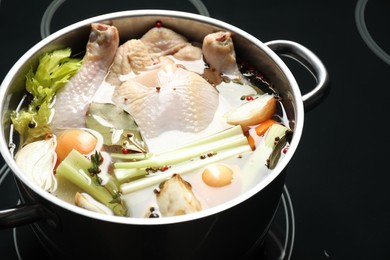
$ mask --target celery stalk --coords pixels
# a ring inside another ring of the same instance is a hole
[[[256,149],[246,165],[251,168],[254,169],[259,166],[267,165],[268,163],[267,162],[277,143],[276,139],[277,140],[281,139],[286,133],[288,130],[288,128],[280,124],[273,124],[269,129],[265,135],[264,139]],[[260,164],[258,163],[261,162]]]
[[[265,137],[265,142],[266,146],[273,148],[274,148],[276,144],[275,142],[275,138],[280,138],[286,134],[286,131],[288,131],[288,128],[280,124],[275,124],[271,126],[268,132]]]
[[[238,125],[222,131],[207,137],[186,144],[176,148],[159,153],[159,155],[167,154],[187,148],[195,147],[200,145],[209,143],[235,136],[242,136],[243,132],[241,127],[242,126]],[[155,154],[149,153],[134,153],[128,154],[110,153],[113,158],[125,160],[136,161],[140,160],[147,159],[153,156]]]
[[[216,153],[226,149],[230,149],[242,145],[248,144],[247,138],[244,135],[241,126],[235,126],[215,134],[187,144],[179,147],[156,154],[148,153],[144,158],[144,160],[136,159],[137,157],[130,155],[119,156],[116,158],[127,158],[132,161],[115,163],[114,173],[118,181],[123,182],[133,178],[142,176],[146,174],[146,168],[158,168],[167,165],[179,164],[187,160],[193,159],[207,153],[212,152]]]
[[[289,129],[281,124],[273,124],[266,133],[264,138],[256,148],[254,152],[253,152],[244,166],[241,171],[246,173],[246,178],[243,186],[245,190],[258,183],[250,178],[258,178],[261,173],[263,168],[268,166],[268,160],[270,156],[274,150],[278,140],[285,136]]]
[[[188,143],[177,148],[172,149],[172,150],[165,151],[161,154],[169,153],[180,150],[185,148],[189,148],[216,141],[225,139],[236,136],[241,136],[243,135],[243,131],[240,125],[239,125],[232,127],[217,133],[192,142]]]
[[[80,188],[105,205],[112,209],[115,215],[125,216],[127,213],[127,209],[124,203],[120,198],[118,200],[118,191],[113,189],[117,185],[114,183],[109,183],[104,186],[100,185],[97,180],[95,175],[92,177],[88,171],[91,166],[91,161],[83,155],[76,150],[72,150],[69,154],[59,165],[56,170],[56,174],[65,178]]]
[[[130,162],[119,162],[115,164],[114,174],[118,181],[123,182],[127,180],[147,174],[146,168],[157,168],[161,167],[165,165],[172,165],[181,163],[187,160],[191,160],[209,152],[217,153],[223,150],[230,149],[239,146],[248,144],[247,137],[243,136],[233,136],[222,140],[218,140],[207,144],[202,144],[198,146],[181,149],[168,152],[165,152],[160,155],[156,155],[148,159],[140,161]]]
[[[193,159],[209,152],[213,152],[216,153],[226,149],[230,149],[239,146],[248,144],[247,138],[244,136],[234,136],[223,140],[219,140],[208,144],[202,144],[196,147],[190,147],[165,153],[161,155],[157,155],[149,159],[141,161],[132,162],[116,163],[115,165],[114,174],[118,181],[122,182],[129,179],[142,176],[146,174],[146,168],[153,167],[158,168],[167,165],[179,164],[187,160]]]
[[[115,168],[139,168],[156,167],[160,167],[164,165],[170,165],[179,163],[188,160],[192,159],[206,153],[211,152],[219,152],[219,151],[239,146],[240,145],[244,145],[248,143],[247,138],[242,134],[239,136],[233,136],[212,142],[208,143],[201,144],[197,146],[193,147],[188,147],[158,154],[155,155],[148,159],[143,160],[134,162],[119,162],[115,163]]]
[[[116,178],[119,182],[123,182],[123,181],[138,177],[143,176],[147,173],[145,168],[130,168],[132,169],[124,168],[118,168],[114,169],[114,174]]]
[[[231,157],[237,155],[251,151],[250,145],[245,144],[222,152],[203,160],[199,160],[181,165],[170,169],[158,174],[150,176],[127,183],[121,184],[120,189],[123,194],[127,194],[141,189],[155,185],[171,177],[175,173],[184,174],[205,166],[211,163],[214,163]]]
[[[50,106],[57,91],[65,85],[71,77],[77,73],[81,66],[83,61],[80,59],[71,58],[71,48],[66,48],[46,53],[40,57],[38,66],[35,71],[32,67],[26,75],[26,89],[33,97],[31,103],[26,107],[16,110],[11,113],[11,119],[15,129],[20,135],[23,143],[28,143],[39,140],[51,131],[50,125],[48,123],[52,113]],[[34,128],[30,126],[34,124]]]
[[[117,159],[123,160],[134,161],[143,160],[151,157],[152,155],[152,153],[131,153],[127,154],[117,153],[111,153],[111,157]]]

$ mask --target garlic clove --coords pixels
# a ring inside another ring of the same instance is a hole
[[[155,190],[157,203],[160,212],[164,217],[171,216],[176,216],[183,215],[200,211],[202,208],[200,201],[196,197],[192,190],[191,184],[183,179],[179,174],[173,174],[172,177],[163,182],[159,186],[159,191]]]
[[[75,196],[75,204],[80,207],[91,211],[108,215],[113,215],[113,213],[111,209],[94,199],[93,197],[86,193],[81,193],[77,192]]]

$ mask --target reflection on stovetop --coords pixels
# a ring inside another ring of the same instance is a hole
[[[377,1],[359,0],[356,6],[355,13],[355,19],[358,30],[362,38],[368,47],[381,59],[385,62],[390,65],[390,57],[389,53],[390,49],[390,37],[388,37],[389,27],[390,23],[390,19],[388,15],[378,15],[378,10],[390,10],[390,1]]]
[[[390,197],[386,196],[390,175],[382,169],[388,169],[387,147],[390,141],[386,131],[382,128],[389,112],[387,99],[390,90],[388,86],[390,43],[389,31],[390,21],[390,0],[349,0],[343,1],[279,0],[243,0],[237,1],[225,0],[179,1],[175,0],[157,1],[127,1],[113,0],[109,3],[97,0],[92,3],[85,0],[48,0],[40,1],[0,0],[0,23],[4,25],[0,46],[0,78],[3,78],[20,56],[43,37],[75,21],[99,14],[127,9],[156,8],[179,10],[205,14],[232,24],[248,32],[264,42],[277,39],[293,40],[306,46],[320,57],[329,71],[332,84],[331,92],[323,103],[305,115],[305,126],[299,148],[290,163],[286,183],[294,205],[295,233],[291,259],[390,259],[388,249],[388,234],[390,230]],[[0,252],[5,259],[18,259],[14,249],[13,230],[0,230]],[[7,208],[17,203],[17,196],[12,186],[1,185],[0,207]],[[312,85],[311,78],[293,68],[293,72],[301,88]],[[12,182],[12,178],[3,174],[0,179],[3,183]],[[17,229],[16,236],[25,231]]]
[[[281,201],[267,236],[262,245],[250,252],[247,260],[257,259],[268,260],[289,260],[293,249],[295,230],[294,215],[292,202],[286,186],[285,186],[281,197]],[[14,260],[33,259],[47,260],[51,258],[48,252],[35,235],[35,230],[34,223],[30,225],[22,226],[7,230],[0,231],[0,235],[2,259]],[[6,194],[8,196],[0,198],[0,208],[12,207],[18,204],[19,198],[13,175],[9,168],[4,163],[0,170],[0,194]]]

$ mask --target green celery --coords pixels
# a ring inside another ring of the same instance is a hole
[[[244,136],[240,126],[240,131],[237,133],[233,131],[233,135],[221,135],[217,137],[213,136],[214,138],[209,137],[198,142],[175,149],[150,156],[150,158],[144,160],[128,162],[119,162],[115,163],[115,168],[137,168],[160,167],[166,165],[170,165],[180,163],[184,161],[192,159],[206,153],[211,152],[219,152],[219,151],[243,145],[248,143],[247,138]]]
[[[176,150],[158,155],[153,156],[149,159],[144,160],[140,161],[130,162],[121,162],[115,163],[114,173],[118,181],[122,182],[129,179],[141,176],[146,174],[146,168],[158,168],[171,165],[178,164],[190,159],[198,158],[202,155],[204,155],[209,152],[213,153],[217,153],[223,150],[230,149],[242,145],[248,144],[247,137],[243,136],[233,136],[225,139],[219,140],[206,144],[202,144],[198,146],[192,147],[187,147],[182,149]]]
[[[32,96],[32,100],[28,107],[15,111],[11,115],[11,119],[16,131],[20,134],[23,141],[27,143],[40,139],[47,134],[50,133],[50,126],[48,125],[48,121],[51,115],[50,105],[57,90],[64,86],[73,75],[77,73],[82,64],[82,60],[70,58],[71,54],[71,48],[67,48],[45,53],[41,58],[40,56],[38,67],[34,73],[32,67],[26,76],[26,90]],[[28,138],[25,140],[22,138]]]
[[[249,172],[255,176],[258,172],[261,172],[261,168],[268,165],[268,160],[270,156],[274,150],[277,143],[276,139],[277,140],[281,138],[286,135],[287,131],[291,131],[288,128],[280,124],[273,124],[266,133],[264,139],[258,145],[253,153],[249,158],[247,162],[244,166],[242,170],[244,172]],[[249,176],[251,174],[246,174]]]
[[[155,185],[171,177],[174,173],[183,174],[188,173],[212,163],[227,159],[236,155],[246,153],[251,151],[250,145],[245,144],[227,150],[202,160],[198,160],[191,162],[172,168],[160,173],[136,180],[127,183],[121,184],[120,189],[123,194],[127,194],[141,189]]]
[[[125,168],[115,168],[114,170],[114,174],[116,178],[119,182],[123,182],[131,179],[134,178],[143,176],[147,174],[146,169],[147,168],[129,168],[131,169]]]
[[[234,136],[244,135],[241,126],[237,125],[237,126],[232,127],[217,133],[201,139],[191,142],[176,148],[159,153],[159,155],[168,154],[176,151],[176,152],[184,149],[194,147],[224,139]],[[152,153],[131,153],[127,154],[111,153],[111,157],[118,159],[132,161],[136,161],[140,160],[149,159],[155,155]]]
[[[116,184],[112,182],[114,180],[109,181],[105,186],[100,185],[98,180],[96,176],[91,176],[88,170],[92,164],[90,160],[76,150],[72,150],[69,154],[59,165],[56,170],[57,175],[65,178],[89,194],[97,200],[113,210],[115,215],[123,216],[127,216],[127,209],[124,202],[119,195],[119,190],[116,190]]]
[[[210,152],[219,152],[219,151],[235,147],[239,145],[243,145],[248,143],[247,139],[244,135],[240,137],[232,137],[222,140],[217,141],[191,148],[186,148],[168,153],[165,153],[161,155],[156,155],[149,159],[133,162],[119,162],[115,163],[115,168],[137,168],[158,167],[180,163],[184,161],[189,160],[207,153]]]

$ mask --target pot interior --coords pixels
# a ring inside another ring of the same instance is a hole
[[[164,27],[171,29],[184,36],[190,41],[201,42],[206,34],[223,30],[232,32],[235,49],[237,56],[253,65],[264,74],[278,91],[283,99],[283,103],[290,128],[294,133],[290,146],[291,153],[280,162],[269,177],[263,184],[255,186],[230,204],[202,214],[211,214],[235,205],[257,193],[277,176],[286,165],[294,152],[300,138],[303,121],[303,111],[300,92],[292,75],[282,61],[267,46],[257,39],[243,31],[233,26],[217,20],[197,15],[171,11],[148,10],[144,11],[140,10],[115,13],[92,18],[69,26],[51,35],[37,44],[24,55],[14,66],[3,81],[1,88],[1,115],[2,119],[1,140],[1,151],[7,163],[15,173],[19,177],[36,192],[43,196],[47,195],[26,181],[18,169],[9,150],[11,126],[9,116],[11,111],[15,110],[25,92],[25,76],[30,67],[36,67],[40,56],[44,53],[69,46],[73,53],[83,53],[90,33],[90,23],[99,22],[115,25],[118,29],[121,43],[133,38],[139,38],[147,31],[154,26],[157,21],[162,23]]]

